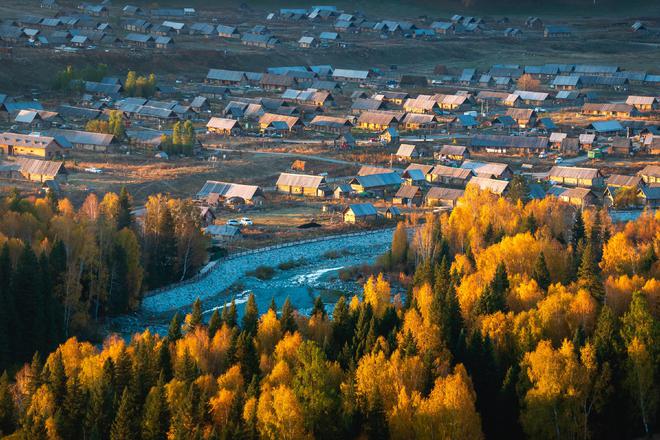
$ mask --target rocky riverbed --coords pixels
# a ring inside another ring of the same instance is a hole
[[[390,247],[393,230],[387,229],[354,236],[339,236],[309,243],[296,244],[278,249],[270,249],[219,261],[207,269],[208,273],[188,283],[179,284],[145,297],[140,312],[117,318],[110,324],[109,330],[127,335],[148,327],[159,333],[165,332],[169,321],[176,311],[187,313],[196,298],[200,298],[207,317],[215,308],[220,309],[235,299],[240,315],[250,292],[254,292],[260,312],[265,311],[273,298],[279,309],[288,296],[296,308],[305,313],[311,309],[314,297],[320,294],[330,310],[341,293],[353,294],[359,287],[353,283],[341,281],[336,274],[343,268],[372,263]],[[261,265],[276,268],[280,264],[294,261],[300,262],[291,268],[282,270],[276,269],[273,278],[262,281],[246,274]]]

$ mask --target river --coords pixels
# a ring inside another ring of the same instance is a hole
[[[220,310],[235,299],[240,317],[250,292],[254,293],[260,313],[266,311],[273,298],[279,310],[287,297],[301,313],[307,313],[311,310],[315,296],[321,295],[329,312],[341,293],[352,294],[359,290],[359,286],[339,280],[338,275],[340,269],[372,263],[390,248],[393,229],[386,229],[358,235],[330,237],[310,243],[295,244],[281,249],[268,249],[250,254],[221,260],[208,269],[208,273],[195,279],[191,282],[178,284],[146,296],[139,311],[133,314],[122,316],[112,320],[108,330],[126,336],[149,328],[160,335],[166,332],[169,321],[176,311],[187,314],[196,298],[201,298],[206,319],[215,308]],[[262,265],[276,268],[281,262],[300,261],[300,265],[284,270],[276,269],[274,276],[268,280],[260,280],[246,273]]]

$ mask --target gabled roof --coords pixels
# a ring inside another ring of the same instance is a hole
[[[235,71],[220,69],[210,69],[208,73],[206,78],[212,80],[234,82],[240,82],[246,78],[245,72],[241,71]]]
[[[557,177],[564,178],[589,179],[595,179],[602,176],[599,170],[594,168],[577,167],[561,166],[553,166],[548,175],[549,178]]]
[[[430,172],[431,175],[438,176],[455,179],[465,180],[469,178],[474,174],[472,170],[467,168],[458,168],[440,165],[436,165]]]
[[[20,158],[16,161],[20,164],[20,173],[26,174],[46,176],[46,178],[54,178],[59,174],[66,173],[63,162],[55,161],[49,161],[27,158]]]
[[[335,78],[363,79],[367,79],[369,75],[369,71],[362,70],[340,69],[335,69],[332,75]]]
[[[483,191],[489,191],[493,193],[498,195],[502,195],[506,190],[509,184],[509,181],[486,178],[478,177],[472,177],[468,183],[468,187],[473,186],[477,187]]]
[[[413,153],[417,152],[416,151],[416,146],[411,144],[401,144],[398,149],[396,153],[397,156],[402,157],[412,157]]]
[[[399,198],[411,198],[411,199],[418,195],[421,192],[419,187],[418,186],[410,185],[402,185],[398,190],[394,197]]]
[[[372,204],[368,203],[362,204],[352,204],[347,207],[344,211],[344,213],[351,211],[357,217],[370,216],[374,216],[378,214],[377,210]]]
[[[472,170],[475,174],[480,175],[490,175],[498,177],[504,175],[507,171],[511,171],[508,165],[504,163],[486,162],[481,162],[470,160],[466,160],[461,164],[461,168]]]
[[[402,184],[403,181],[397,172],[390,172],[389,173],[375,174],[357,176],[350,182],[356,182],[365,189],[374,188],[385,186],[396,186]]]
[[[426,195],[426,200],[450,200],[455,201],[464,195],[465,191],[463,189],[459,189],[440,187],[431,187]]]
[[[212,194],[217,194],[225,199],[229,199],[238,197],[247,201],[251,200],[254,196],[259,194],[261,190],[259,186],[241,184],[217,181],[212,181],[208,180],[196,195],[197,198],[204,198]]]
[[[287,186],[309,188],[318,188],[325,184],[325,178],[322,176],[299,174],[285,173],[281,173],[277,181],[276,186]]]
[[[637,175],[632,176],[626,175],[614,174],[606,178],[606,186],[625,187],[635,187],[640,185],[642,181],[641,176]]]
[[[236,120],[217,117],[212,117],[206,125],[207,128],[211,128],[221,130],[230,130],[234,128],[238,123]]]
[[[45,133],[56,138],[64,138],[72,144],[94,145],[108,147],[113,141],[115,137],[111,134],[99,133],[77,130],[51,129]]]
[[[644,169],[640,170],[637,174],[641,176],[645,176],[660,177],[660,166],[656,165],[647,165]]]

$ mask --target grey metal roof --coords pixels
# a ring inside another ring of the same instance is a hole
[[[377,215],[377,210],[372,204],[368,203],[362,204],[353,204],[349,205],[345,211],[351,210],[355,216],[358,217]]]
[[[207,79],[222,81],[239,82],[245,79],[245,72],[220,69],[210,69],[207,75]]]
[[[217,181],[206,181],[204,185],[196,195],[197,198],[205,198],[212,194],[217,194],[222,197],[227,199],[236,198],[240,198],[246,201],[250,201],[254,196],[259,194],[261,190],[259,186]]]
[[[277,181],[276,185],[309,188],[318,188],[325,183],[325,178],[322,176],[286,173],[281,173]]]
[[[400,185],[403,181],[397,172],[390,172],[389,173],[375,174],[364,175],[360,176],[356,176],[354,180],[361,186],[366,189],[384,186],[395,186]]]

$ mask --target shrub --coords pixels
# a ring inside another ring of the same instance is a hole
[[[269,266],[258,266],[255,270],[247,272],[247,275],[256,277],[261,280],[267,280],[272,279],[275,273],[275,269]]]

